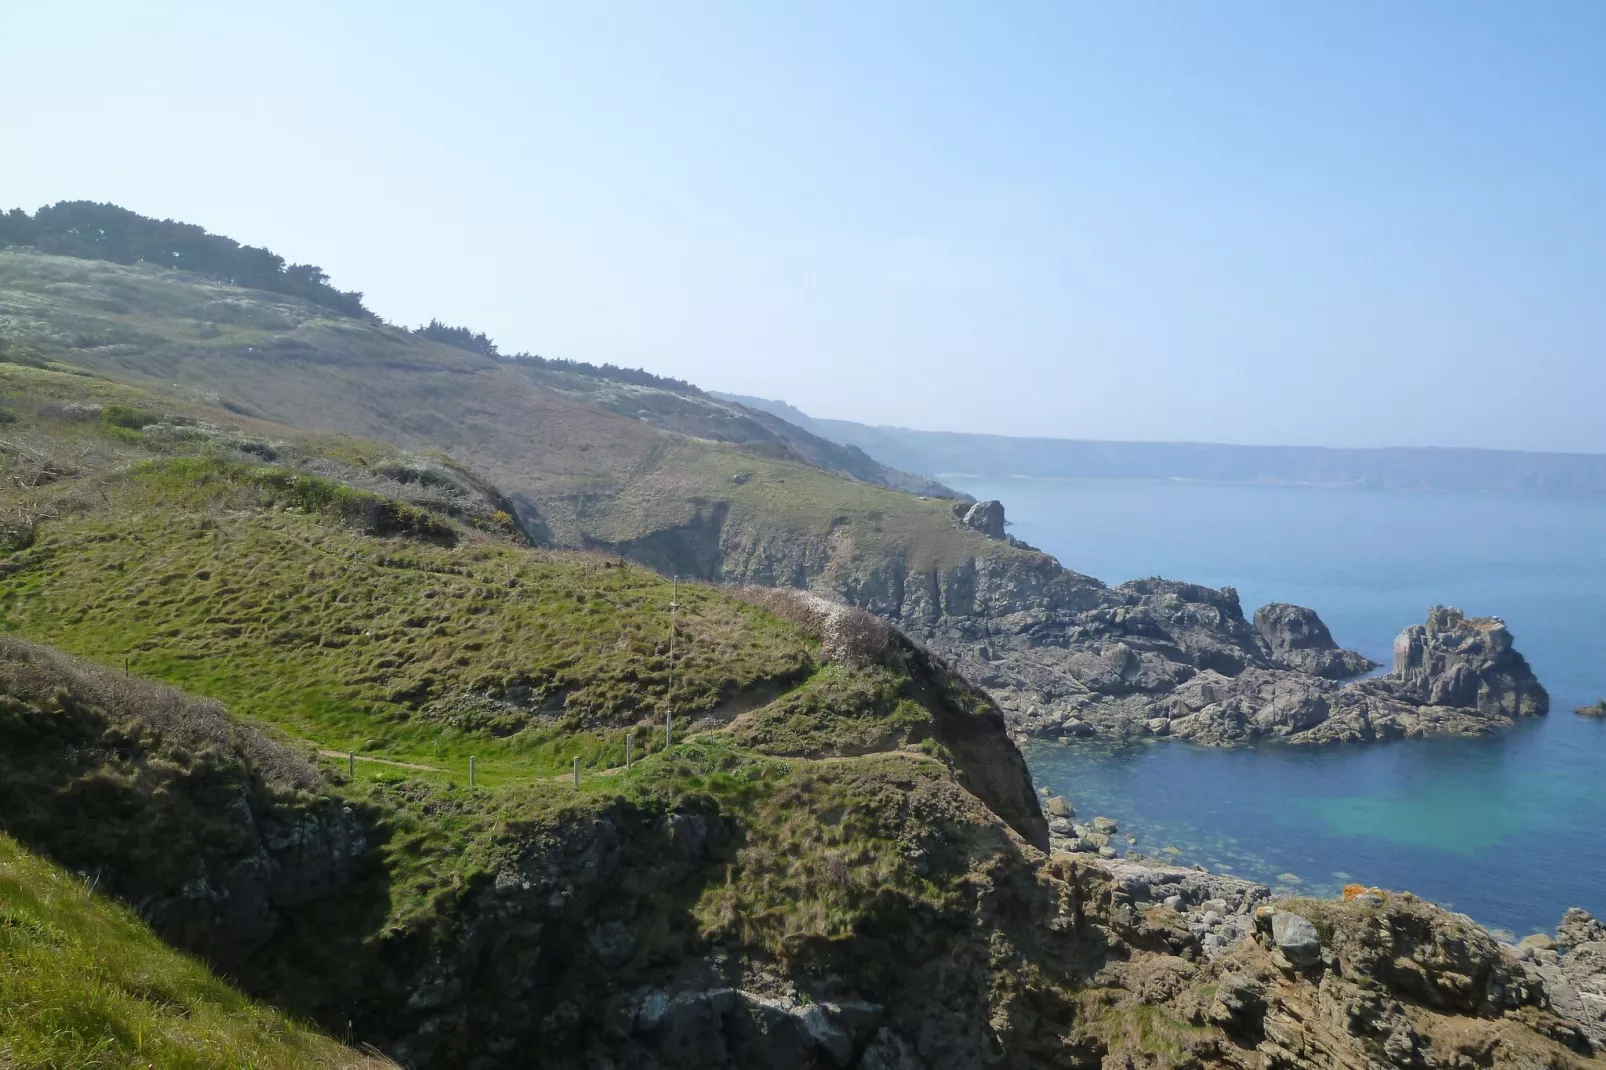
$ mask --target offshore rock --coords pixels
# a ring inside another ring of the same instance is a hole
[[[1399,696],[1425,705],[1473,708],[1486,716],[1513,719],[1517,717],[1543,715],[1549,708],[1549,695],[1534,676],[1524,657],[1514,649],[1510,633],[1499,618],[1467,618],[1459,610],[1437,605],[1430,610],[1425,625],[1411,626],[1396,641],[1391,686]]]

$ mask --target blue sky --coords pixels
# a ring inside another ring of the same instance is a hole
[[[786,398],[812,414],[927,428],[1076,437],[1357,445],[1465,445],[1606,452],[1606,66],[1606,5],[1595,3],[738,3],[129,5],[58,2],[9,11],[0,35],[0,200],[5,208],[87,197],[188,221],[323,267],[388,319],[411,324],[436,316],[488,331],[507,349],[646,367],[715,388]]]

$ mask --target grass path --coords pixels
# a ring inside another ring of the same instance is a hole
[[[345,759],[378,764],[398,768],[430,772],[444,772],[439,767],[372,757],[339,750],[320,748],[318,752],[321,756],[340,759]]]

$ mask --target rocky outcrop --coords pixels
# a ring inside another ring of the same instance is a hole
[[[1004,539],[1006,535],[1005,527],[1006,523],[1004,506],[999,500],[986,500],[973,503],[955,503],[955,514],[965,526],[994,539]]]
[[[1520,653],[1514,649],[1510,633],[1499,618],[1467,618],[1458,610],[1438,605],[1430,610],[1426,624],[1409,627],[1395,642],[1393,671],[1389,679],[1394,694],[1422,705],[1471,708],[1490,718],[1508,719],[1547,714],[1550,700]]]
[[[1359,675],[1376,667],[1375,663],[1357,652],[1339,649],[1326,626],[1312,609],[1284,603],[1271,603],[1260,608],[1254,613],[1253,624],[1269,657],[1276,666],[1317,676],[1336,679]]]
[[[1434,609],[1429,626],[1411,629],[1401,641],[1410,654],[1394,675],[1346,682],[1336,679],[1372,665],[1363,655],[1337,649],[1325,625],[1309,609],[1275,604],[1258,611],[1254,627],[1245,619],[1236,592],[1159,579],[1137,580],[1111,589],[1066,572],[1033,582],[1016,572],[993,573],[979,563],[973,572],[953,573],[934,601],[951,612],[904,621],[996,697],[1021,736],[1169,736],[1224,746],[1268,737],[1310,743],[1401,738],[1444,732],[1475,734],[1545,710],[1544,693],[1498,622],[1466,624],[1456,611]]]
[[[1580,983],[1592,964],[1584,954],[1569,977],[1563,956],[1502,943],[1472,921],[1406,894],[1363,889],[1343,900],[1272,900],[1259,888],[1235,899],[1236,888],[1217,888],[1204,872],[1124,862],[1078,862],[1087,909],[1125,951],[1099,971],[1104,1023],[1084,1020],[1083,1029],[1103,1038],[1103,1065],[1148,1065],[1143,1056],[1162,1043],[1171,1051],[1168,1065],[1311,1068],[1579,1067],[1592,1064],[1599,1045]],[[1146,1036],[1121,1029],[1129,1015],[1143,1015]],[[1219,890],[1228,893],[1202,903],[1198,897]]]
[[[1582,909],[1572,908],[1567,911],[1550,946],[1524,946],[1521,950],[1544,980],[1552,1003],[1557,1012],[1577,1022],[1584,1035],[1596,1050],[1606,1052],[1606,927]]]

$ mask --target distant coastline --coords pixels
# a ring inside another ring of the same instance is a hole
[[[925,431],[815,418],[784,402],[738,395],[714,395],[778,416],[821,437],[859,449],[884,465],[934,478],[1003,479],[1133,479],[1225,484],[1304,486],[1332,489],[1419,490],[1597,497],[1606,496],[1606,454],[1552,453],[1470,448],[1412,447],[1353,448],[1306,446],[1264,446],[1206,443],[1085,440]]]

